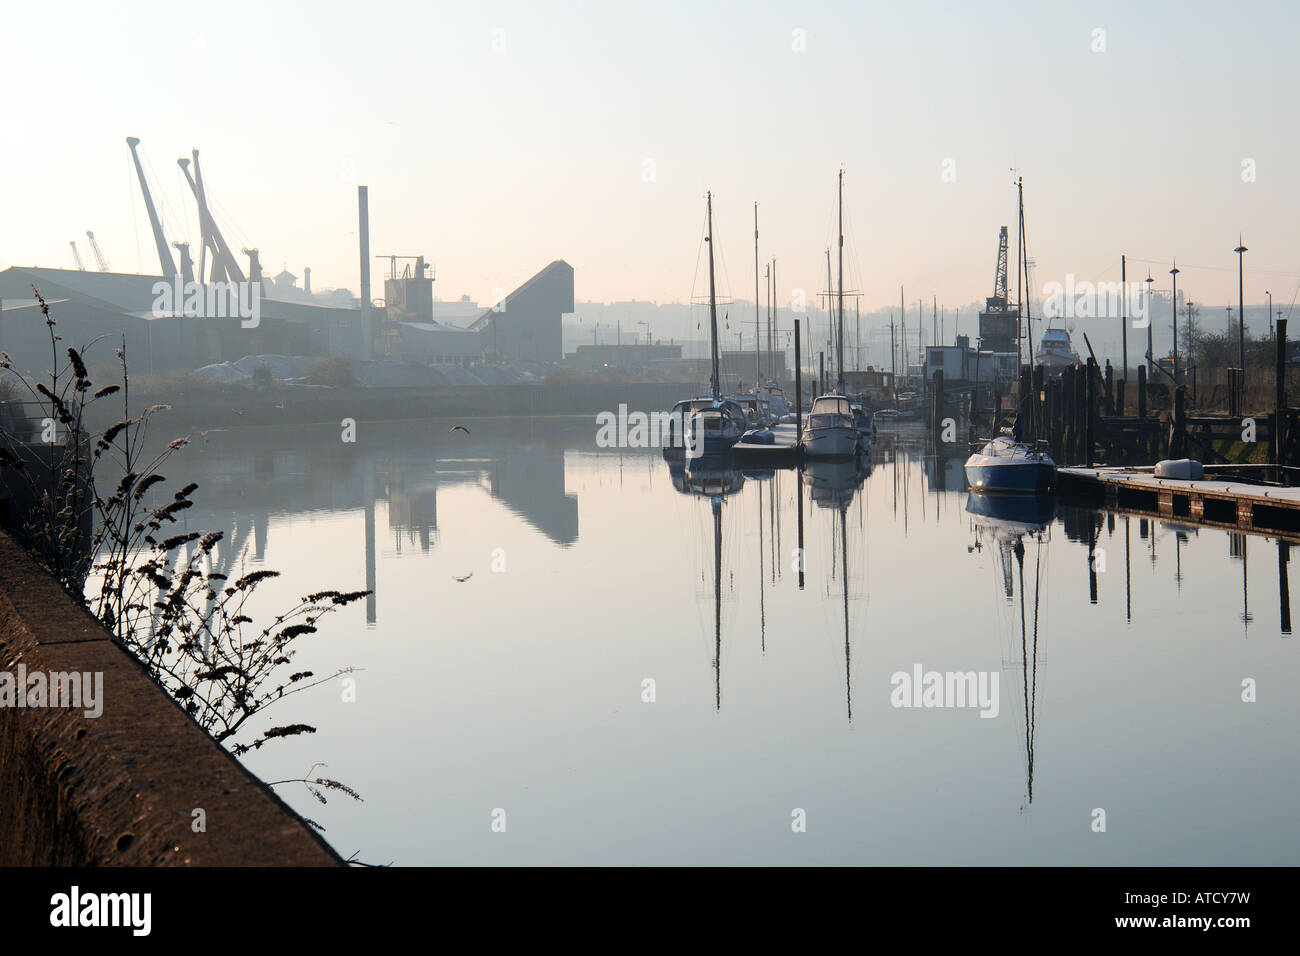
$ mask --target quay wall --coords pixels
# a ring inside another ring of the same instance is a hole
[[[169,404],[168,422],[202,427],[274,424],[337,424],[346,417],[361,422],[481,417],[591,415],[604,411],[616,412],[621,402],[631,411],[667,411],[680,399],[696,392],[692,386],[675,383],[617,385],[593,384],[479,386],[469,387],[313,388],[273,387],[262,390],[244,387],[192,391],[178,394],[132,393],[132,410],[155,404]],[[92,426],[99,427],[112,423],[104,416],[120,412],[120,405],[93,406]]]
[[[78,866],[133,865],[202,866],[241,865],[339,866],[345,862],[291,809],[217,744],[149,678],[140,664],[125,650],[6,534],[0,532],[0,672],[53,673],[102,674],[102,714],[88,717],[84,708],[0,706],[0,866]]]

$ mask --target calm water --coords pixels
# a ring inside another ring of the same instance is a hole
[[[357,701],[325,685],[271,711],[275,723],[304,720],[319,733],[277,742],[245,759],[266,780],[302,776],[316,763],[363,794],[364,804],[336,795],[323,807],[301,788],[278,788],[345,855],[392,863],[1297,864],[1297,654],[1283,608],[1278,541],[1067,508],[1025,523],[969,513],[959,459],[935,463],[919,441],[882,448],[865,478],[846,468],[674,475],[657,453],[599,451],[590,419],[470,423],[473,435],[448,434],[447,424],[363,425],[356,445],[331,428],[210,430],[169,467],[173,477],[200,482],[188,528],[226,531],[225,562],[282,571],[263,593],[263,611],[283,609],[312,589],[374,587],[374,599],[327,618],[294,662],[321,673],[356,666]],[[891,675],[921,669],[998,674],[997,717],[981,718],[977,708],[893,707]],[[796,571],[802,501],[804,582]],[[1257,702],[1242,702],[1244,679],[1257,681]],[[1094,809],[1105,810],[1105,833],[1093,832]],[[496,809],[505,810],[505,833],[492,832]],[[806,833],[791,832],[797,809],[806,817]]]

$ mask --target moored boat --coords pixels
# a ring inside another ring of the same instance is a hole
[[[1018,441],[1011,435],[1002,435],[983,445],[982,449],[969,457],[964,466],[967,481],[972,491],[988,494],[1044,494],[1056,489],[1057,465],[1046,451]]]

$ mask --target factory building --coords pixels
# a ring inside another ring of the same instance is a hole
[[[109,360],[124,337],[131,370],[144,373],[183,371],[260,354],[467,364],[520,360],[561,361],[561,322],[574,308],[573,268],[558,259],[488,309],[474,311],[467,297],[447,307],[448,317],[434,315],[433,272],[423,257],[384,256],[392,261],[382,300],[371,301],[366,186],[359,187],[362,264],[362,302],[344,290],[313,294],[310,269],[303,269],[303,287],[286,267],[269,279],[263,273],[257,248],[245,248],[247,269],[236,259],[211,213],[197,150],[177,161],[197,203],[201,235],[197,263],[188,242],[168,242],[137,150],[139,139],[127,138],[158,257],[160,275],[110,273],[92,233],[86,232],[101,271],[86,271],[75,243],[70,243],[78,269],[14,267],[0,272],[0,346],[22,370],[48,366],[50,338],[32,289],[44,296],[65,346],[80,346],[104,337]]]
[[[504,296],[469,325],[469,329],[479,334],[485,358],[489,361],[506,362],[521,359],[544,361],[560,361],[563,357],[562,334],[562,315],[574,312],[574,270],[566,261],[556,260],[513,291]]]

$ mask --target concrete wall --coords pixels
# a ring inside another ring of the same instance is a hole
[[[0,865],[39,866],[130,865],[342,865],[341,859],[292,811],[192,721],[57,583],[33,564],[7,535],[0,534],[0,670],[16,674],[20,662],[28,672],[102,672],[104,712],[97,718],[86,717],[83,709],[0,707]],[[193,832],[194,809],[206,811],[206,832]]]
[[[694,385],[652,383],[619,385],[595,384],[480,386],[439,386],[388,388],[330,388],[308,389],[279,388],[262,391],[240,388],[161,395],[132,392],[134,407],[145,407],[157,401],[171,406],[155,427],[174,428],[319,423],[339,424],[344,417],[359,422],[509,416],[594,415],[602,411],[617,412],[621,402],[631,411],[669,411],[677,400],[699,394]],[[117,408],[96,405],[87,417],[92,427],[103,428],[116,419]]]

